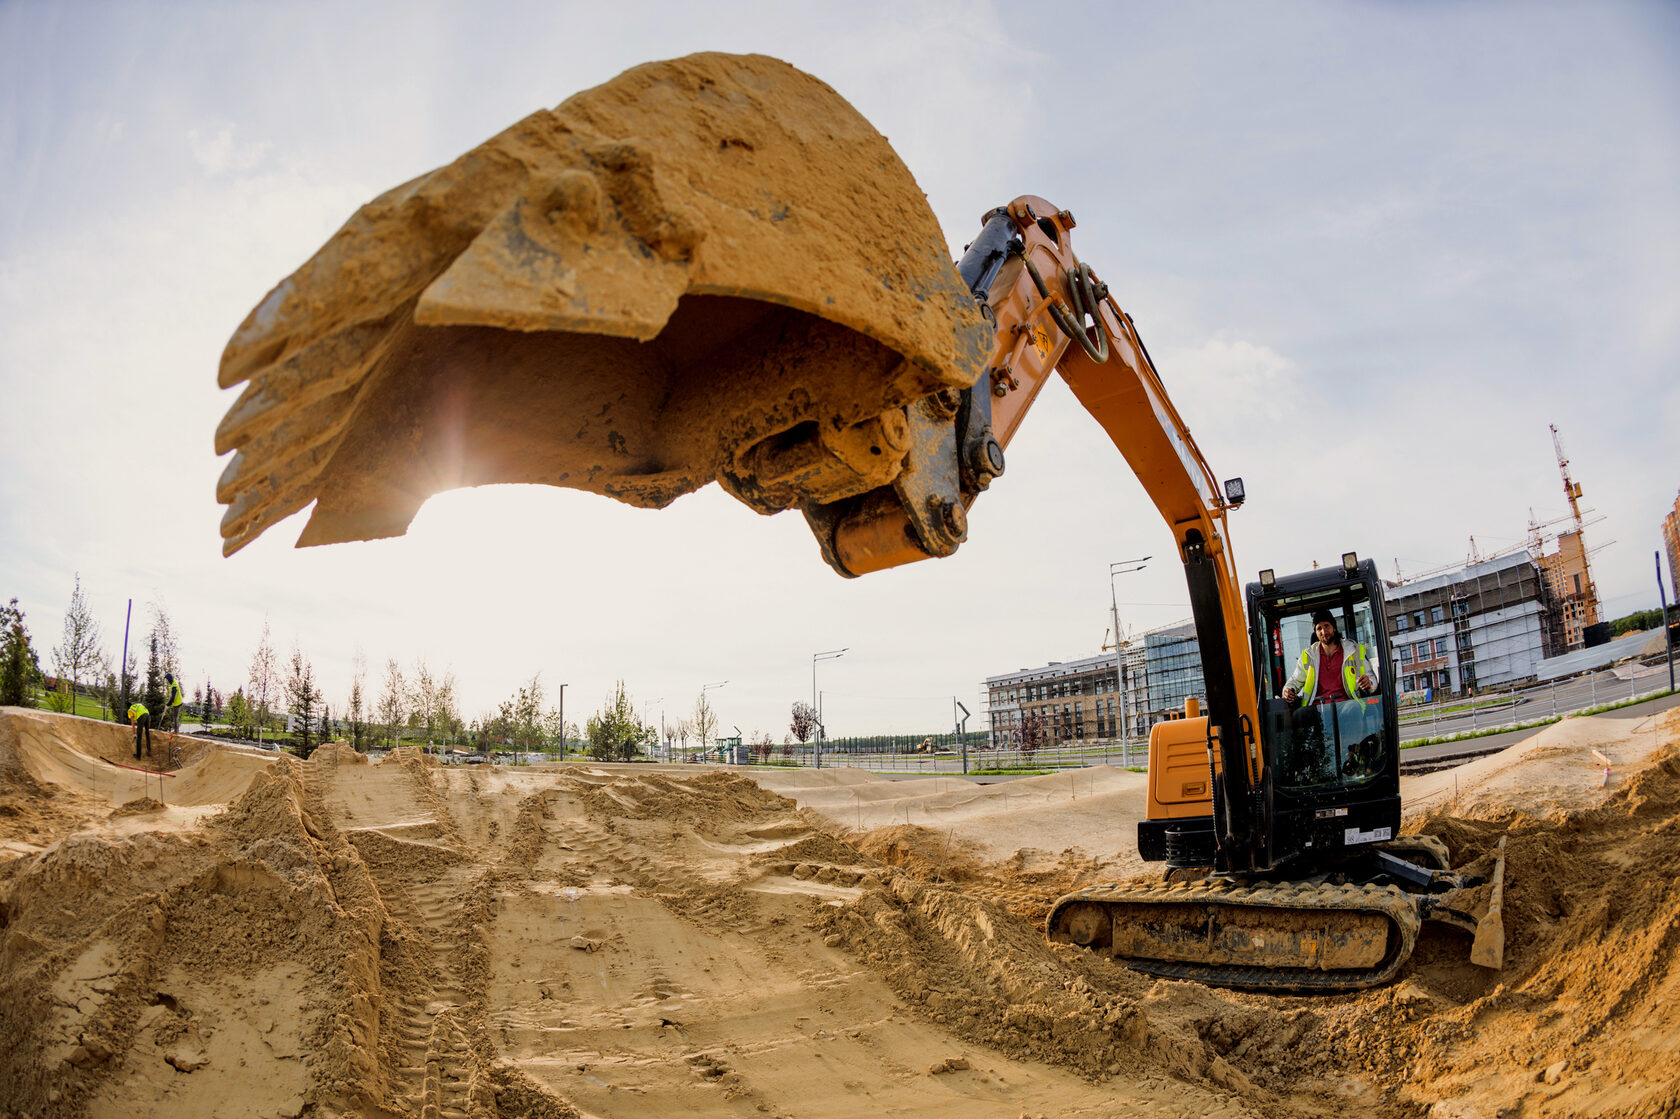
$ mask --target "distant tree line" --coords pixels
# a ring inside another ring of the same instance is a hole
[[[1611,622],[1611,637],[1619,637],[1630,633],[1659,628],[1663,625],[1663,614],[1661,608],[1651,608],[1626,615]]]

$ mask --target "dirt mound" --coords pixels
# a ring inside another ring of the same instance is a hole
[[[149,814],[163,811],[166,806],[152,797],[141,797],[120,805],[109,814],[113,817],[122,817]]]
[[[925,828],[906,825],[899,825],[873,831],[854,838],[853,843],[858,850],[885,866],[905,869],[920,878],[932,881],[971,881],[978,877],[981,865],[978,848],[966,840],[956,839],[950,829],[942,833]]]
[[[345,740],[336,740],[318,746],[310,756],[310,760],[325,765],[361,765],[370,764],[367,756],[358,752]]]
[[[1443,800],[1407,822],[1446,839],[1462,866],[1507,838],[1507,968],[1498,974],[1469,966],[1462,934],[1430,931],[1394,985],[1328,999],[1248,995],[1144,977],[1042,936],[1044,903],[1115,870],[1082,848],[1022,848],[997,861],[951,828],[887,825],[861,833],[728,772],[625,766],[546,769],[442,767],[412,751],[372,764],[336,746],[267,762],[221,810],[95,801],[64,832],[0,865],[0,1113],[52,1118],[228,1114],[572,1116],[799,1114],[825,1099],[840,1113],[900,1112],[951,1118],[1082,1113],[1257,1115],[1667,1114],[1678,1105],[1673,1013],[1680,991],[1680,726],[1660,721],[1571,730],[1618,763],[1610,783],[1576,808],[1558,808],[1594,770],[1552,744],[1515,754],[1494,782],[1515,791],[1492,813]],[[1059,835],[1105,795],[1100,773],[1081,788],[1051,781],[1013,793]],[[84,795],[13,768],[0,801],[39,814]],[[964,812],[957,782],[927,782],[927,814]],[[804,789],[840,789],[837,817],[862,783],[820,780]],[[1001,811],[1001,795],[987,794],[975,811]]]
[[[253,1094],[276,1102],[355,1101],[369,1077],[356,1032],[367,1029],[365,986],[358,1000],[358,962],[369,959],[379,915],[357,905],[356,868],[308,821],[295,775],[264,775],[211,827],[196,834],[77,835],[0,870],[0,904],[5,930],[0,985],[0,1079],[8,1084],[8,1109],[42,1116],[150,1113],[159,1099],[176,1115],[217,1114],[227,1100]]]

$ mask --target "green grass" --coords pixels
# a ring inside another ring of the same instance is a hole
[[[990,767],[971,770],[968,776],[999,775],[1045,775],[1060,771],[1056,769],[1029,767]],[[943,774],[935,774],[936,777]]]
[[[83,717],[109,720],[110,709],[101,707],[100,702],[85,695],[76,694],[73,714]],[[34,692],[35,705],[38,710],[51,711],[49,704],[51,697],[45,690],[37,688]]]
[[[1439,708],[1433,708],[1413,714],[1402,708],[1400,722],[1403,724],[1425,722],[1438,717],[1503,709],[1517,706],[1519,701],[1509,698],[1472,705],[1466,702]]]

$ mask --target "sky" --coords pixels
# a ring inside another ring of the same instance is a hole
[[[369,198],[456,157],[521,118],[641,62],[705,50],[771,53],[827,81],[886,135],[923,188],[956,256],[986,210],[1031,192],[1076,213],[1074,245],[1132,316],[1215,475],[1244,477],[1249,499],[1230,524],[1240,571],[1297,571],[1351,550],[1410,576],[1521,542],[1529,524],[1568,512],[1547,425],[1556,424],[1595,522],[1586,532],[1607,617],[1657,605],[1653,552],[1680,478],[1680,7],[1630,3],[1061,3],[1053,20],[997,3],[54,3],[0,4],[0,600],[17,597],[48,671],[77,576],[115,663],[130,600],[137,645],[153,605],[166,609],[180,642],[186,684],[240,685],[266,624],[282,657],[302,650],[339,710],[358,662],[376,693],[388,659],[454,673],[465,718],[487,712],[534,674],[580,724],[621,680],[651,723],[688,715],[705,685],[724,727],[782,740],[792,704],[817,690],[831,736],[947,729],[958,700],[984,725],[984,677],[1098,653],[1110,628],[1111,597],[1130,632],[1189,617],[1173,540],[1105,434],[1056,381],[1010,446],[1007,472],[971,511],[969,540],[955,556],[846,581],[829,571],[797,514],[760,517],[711,486],[657,513],[548,487],[490,486],[433,497],[404,538],[295,550],[307,510],[221,559],[213,430],[236,394],[216,388],[218,355],[243,316]],[[1143,570],[1109,579],[1110,563],[1145,556]]]

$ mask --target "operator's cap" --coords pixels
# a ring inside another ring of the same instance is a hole
[[[1337,624],[1334,617],[1331,612],[1325,609],[1319,609],[1314,612],[1312,616],[1313,625],[1315,626],[1322,622],[1328,622],[1334,626]]]

